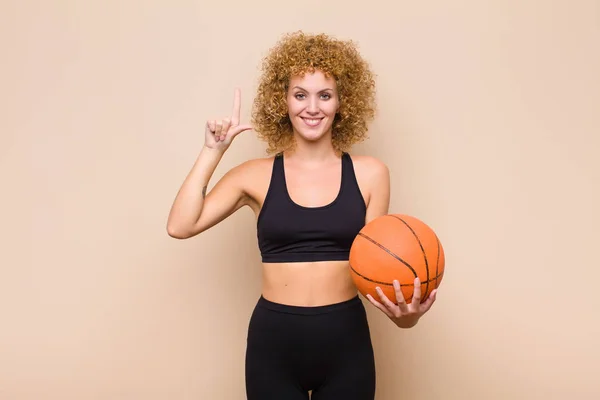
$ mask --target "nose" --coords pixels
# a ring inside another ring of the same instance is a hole
[[[313,97],[311,97],[308,103],[307,110],[308,113],[311,114],[317,114],[319,113],[318,100]]]

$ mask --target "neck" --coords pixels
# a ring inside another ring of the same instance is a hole
[[[319,140],[314,142],[302,140],[302,139],[298,134],[295,138],[295,143],[293,147],[285,151],[284,155],[288,158],[296,159],[305,162],[321,162],[341,157],[341,153],[334,148],[331,139],[331,135],[325,135]]]

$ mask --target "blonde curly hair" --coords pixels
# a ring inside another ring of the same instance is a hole
[[[263,61],[262,72],[252,110],[252,124],[259,137],[268,143],[267,154],[277,153],[294,146],[292,125],[288,115],[286,97],[290,80],[293,76],[299,76],[319,70],[336,81],[340,105],[332,126],[332,140],[334,148],[339,151],[347,151],[352,145],[367,138],[368,123],[375,117],[375,78],[366,61],[362,58],[353,42],[335,39],[325,34],[309,35],[300,31],[287,34],[273,47]]]

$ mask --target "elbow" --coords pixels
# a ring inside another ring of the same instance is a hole
[[[167,224],[167,234],[171,237],[177,239],[186,239],[192,236],[185,230],[171,224]]]
[[[196,226],[191,226],[180,225],[168,223],[166,229],[169,236],[176,239],[187,239],[195,236],[199,234],[205,230],[201,228]]]

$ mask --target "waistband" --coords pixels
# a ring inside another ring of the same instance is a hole
[[[319,306],[299,306],[283,304],[270,301],[266,299],[261,294],[256,306],[259,307],[282,313],[302,315],[314,315],[325,314],[345,309],[350,307],[363,306],[363,305],[358,295],[348,300],[342,302]]]

